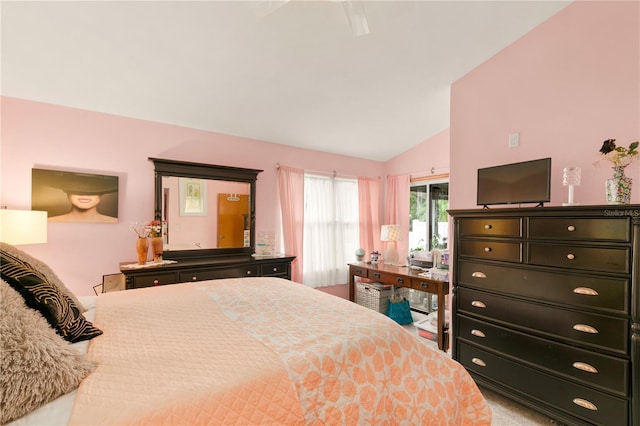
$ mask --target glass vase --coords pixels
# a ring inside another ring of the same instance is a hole
[[[632,179],[624,175],[625,167],[621,166],[613,168],[614,172],[613,177],[606,180],[606,191],[607,203],[612,205],[619,204],[629,204],[631,197]]]

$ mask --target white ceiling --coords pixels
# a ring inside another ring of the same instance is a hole
[[[256,2],[240,1],[43,1],[1,1],[1,95],[173,124],[380,161],[388,160],[449,127],[449,85],[570,3],[559,1],[363,1],[371,34],[353,37],[342,4],[329,1],[292,1],[265,17],[257,13]]]

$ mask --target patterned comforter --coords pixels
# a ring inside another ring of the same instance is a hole
[[[69,424],[198,424],[211,425],[244,424],[437,425],[491,425],[491,412],[475,383],[463,368],[445,354],[432,348],[383,315],[350,302],[287,280],[263,277],[218,280],[108,293],[98,298],[94,324],[105,332],[90,342],[88,356],[100,365],[80,386]]]

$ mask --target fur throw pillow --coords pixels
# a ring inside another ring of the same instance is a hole
[[[22,297],[4,280],[0,280],[0,355],[0,387],[2,394],[0,401],[0,424],[4,424],[21,417],[49,402],[77,388],[81,381],[96,368],[96,364],[77,351],[51,328],[45,319],[36,311],[27,307]]]
[[[43,276],[46,278],[49,283],[55,286],[63,293],[69,297],[73,303],[81,313],[85,311],[84,307],[73,293],[65,285],[60,279],[51,269],[48,265],[12,245],[0,241],[0,252],[3,252],[11,256],[19,259],[29,264]]]

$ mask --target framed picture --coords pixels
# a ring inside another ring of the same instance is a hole
[[[39,169],[33,168],[32,173],[32,210],[48,211],[48,222],[118,223],[118,201],[119,177],[115,176],[55,170]]]
[[[111,274],[103,275],[103,282],[98,286],[101,286],[102,293],[106,293],[108,292],[126,290],[125,280],[125,276],[121,272],[116,274]]]
[[[206,187],[206,180],[189,178],[180,178],[179,184],[180,200],[180,216],[207,216]]]

